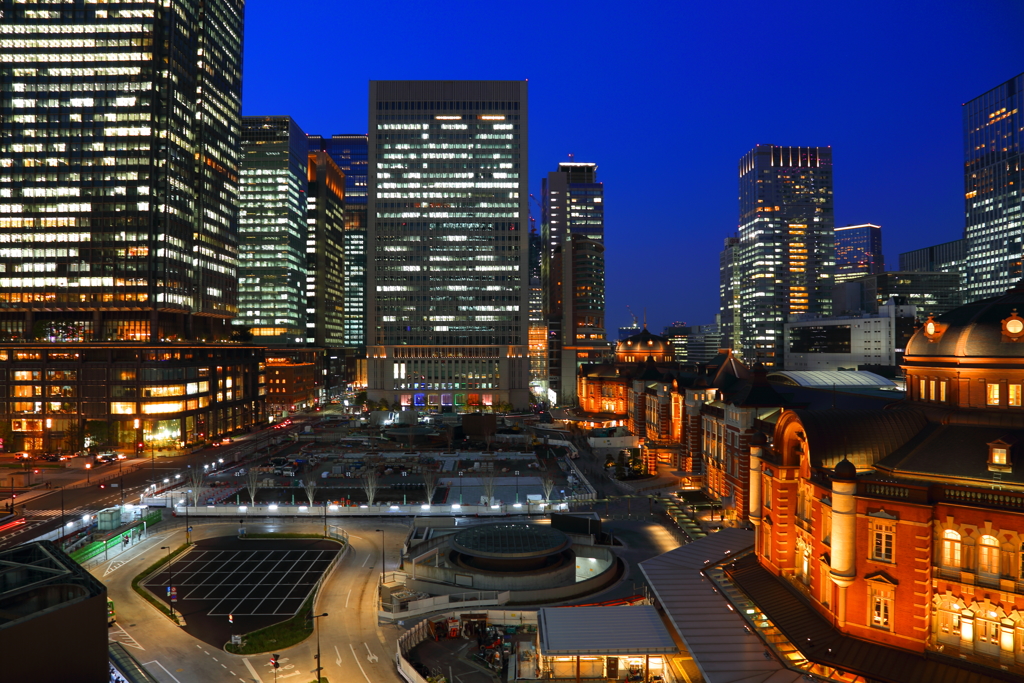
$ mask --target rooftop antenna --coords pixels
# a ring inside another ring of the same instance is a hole
[[[643,316],[644,324],[643,326],[645,330],[647,327],[646,311],[646,307],[644,307]]]
[[[570,163],[574,162],[574,154],[572,153],[568,153],[568,158],[569,156]]]

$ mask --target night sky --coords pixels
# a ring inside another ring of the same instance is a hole
[[[964,209],[961,105],[1024,70],[1024,2],[1018,0],[803,2],[770,1],[576,2],[298,1],[249,0],[245,13],[244,115],[291,115],[307,133],[367,133],[368,80],[400,79],[530,80],[530,192],[539,196],[540,178],[574,153],[576,161],[598,163],[599,180],[605,182],[607,262],[607,325],[610,337],[630,320],[626,304],[640,315],[644,308],[653,331],[677,319],[692,324],[710,323],[718,309],[718,258],[723,239],[737,227],[737,161],[756,144],[833,146],[836,226],[868,222],[882,225],[887,269],[897,269],[899,252],[962,237]]]

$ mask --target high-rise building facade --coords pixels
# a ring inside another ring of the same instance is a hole
[[[345,347],[358,353],[365,352],[367,323],[367,287],[366,272],[367,245],[366,241],[367,219],[367,190],[368,136],[364,134],[337,134],[325,139],[318,135],[310,135],[310,150],[323,150],[329,154],[345,176],[345,223],[344,246],[345,256],[344,269],[345,291]]]
[[[534,229],[530,230],[529,241],[528,274],[529,278],[529,316],[528,339],[530,362],[530,383],[531,393],[539,400],[548,400],[547,391],[548,382],[547,341],[548,332],[544,310],[544,290],[542,274],[542,254],[544,247],[542,235]]]
[[[228,340],[237,310],[238,209],[243,4],[242,0],[181,0],[168,10],[155,4],[131,6],[73,3],[39,5],[1,0],[0,11],[0,103],[3,131],[0,145],[0,341],[0,365],[0,393],[15,400],[0,402],[3,425],[15,435],[6,448],[36,450],[78,449],[87,444],[131,451],[182,447],[258,423],[263,415],[262,348],[204,343]]]
[[[964,176],[966,214],[965,237],[967,243],[964,285],[966,302],[1002,294],[1022,277],[1022,251],[1024,247],[1024,161],[1021,154],[1024,140],[1024,77],[1023,72],[963,105],[963,120],[965,153]]]
[[[741,336],[740,343],[744,356],[752,362],[758,357],[767,368],[781,369],[784,361],[783,324],[790,315],[813,314],[828,315],[831,311],[831,295],[835,266],[835,246],[832,179],[832,153],[830,147],[790,147],[759,145],[741,159],[739,165],[739,250],[737,266],[741,275],[740,296]]]
[[[964,263],[966,255],[966,240],[959,239],[899,254],[899,270],[906,272],[952,272],[963,273]]]
[[[605,301],[604,276],[604,187],[598,180],[596,163],[561,163],[542,180],[542,274],[548,332],[547,341],[547,386],[551,400],[562,405],[573,405],[576,401],[577,372],[580,365],[599,361],[609,350],[604,327]]]
[[[171,13],[151,7],[121,11],[95,5],[48,5],[45,9],[4,0],[0,25],[0,95],[4,134],[0,156],[0,271],[0,334],[9,339],[44,338],[56,341],[160,341],[164,339],[214,339],[231,333],[226,323],[236,313],[237,188],[243,6],[242,0],[184,1]]]
[[[304,344],[306,340],[306,321],[308,148],[306,135],[290,116],[252,116],[242,118],[243,158],[241,168],[241,181],[239,231],[239,316],[232,323],[247,329],[263,344]]]
[[[331,350],[341,350],[344,346],[345,301],[344,296],[344,237],[345,177],[328,154],[322,151],[308,153],[307,237],[305,249],[307,260],[307,273],[305,286],[306,306],[306,343]]]
[[[720,270],[719,277],[720,309],[719,313],[721,340],[723,347],[739,350],[741,341],[741,329],[742,317],[740,312],[741,290],[741,284],[740,272],[738,268],[740,247],[740,241],[738,237],[727,237],[724,241],[723,249],[720,253]]]
[[[529,403],[529,364],[527,344],[528,110],[526,81],[370,81],[370,122],[368,222],[368,308],[372,322],[367,349],[369,398],[411,408],[451,411],[484,410],[505,406],[524,407]]]
[[[884,272],[884,256],[882,250],[882,237],[881,226],[870,224],[862,224],[835,228],[835,242],[836,254],[835,281],[842,281]]]
[[[960,277],[958,273],[891,271],[836,283],[833,290],[833,313],[837,315],[876,314],[884,304],[894,297],[899,305],[914,305],[923,318],[931,314],[939,315],[959,306],[961,302]]]

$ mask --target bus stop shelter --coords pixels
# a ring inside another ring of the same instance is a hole
[[[668,668],[668,655],[677,654],[679,650],[654,606],[639,605],[635,606],[610,606],[543,608],[538,611],[539,655],[542,670],[551,672],[551,679],[603,678],[622,681],[630,673],[643,673],[645,681],[649,675],[665,672]]]

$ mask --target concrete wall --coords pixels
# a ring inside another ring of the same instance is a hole
[[[476,570],[447,567],[435,567],[428,564],[416,564],[414,573],[410,567],[409,574],[415,573],[416,577],[432,581],[456,585],[463,592],[471,590],[497,590],[530,591],[554,584],[561,586],[575,584],[575,563],[570,563],[556,569],[522,574],[487,573]]]

